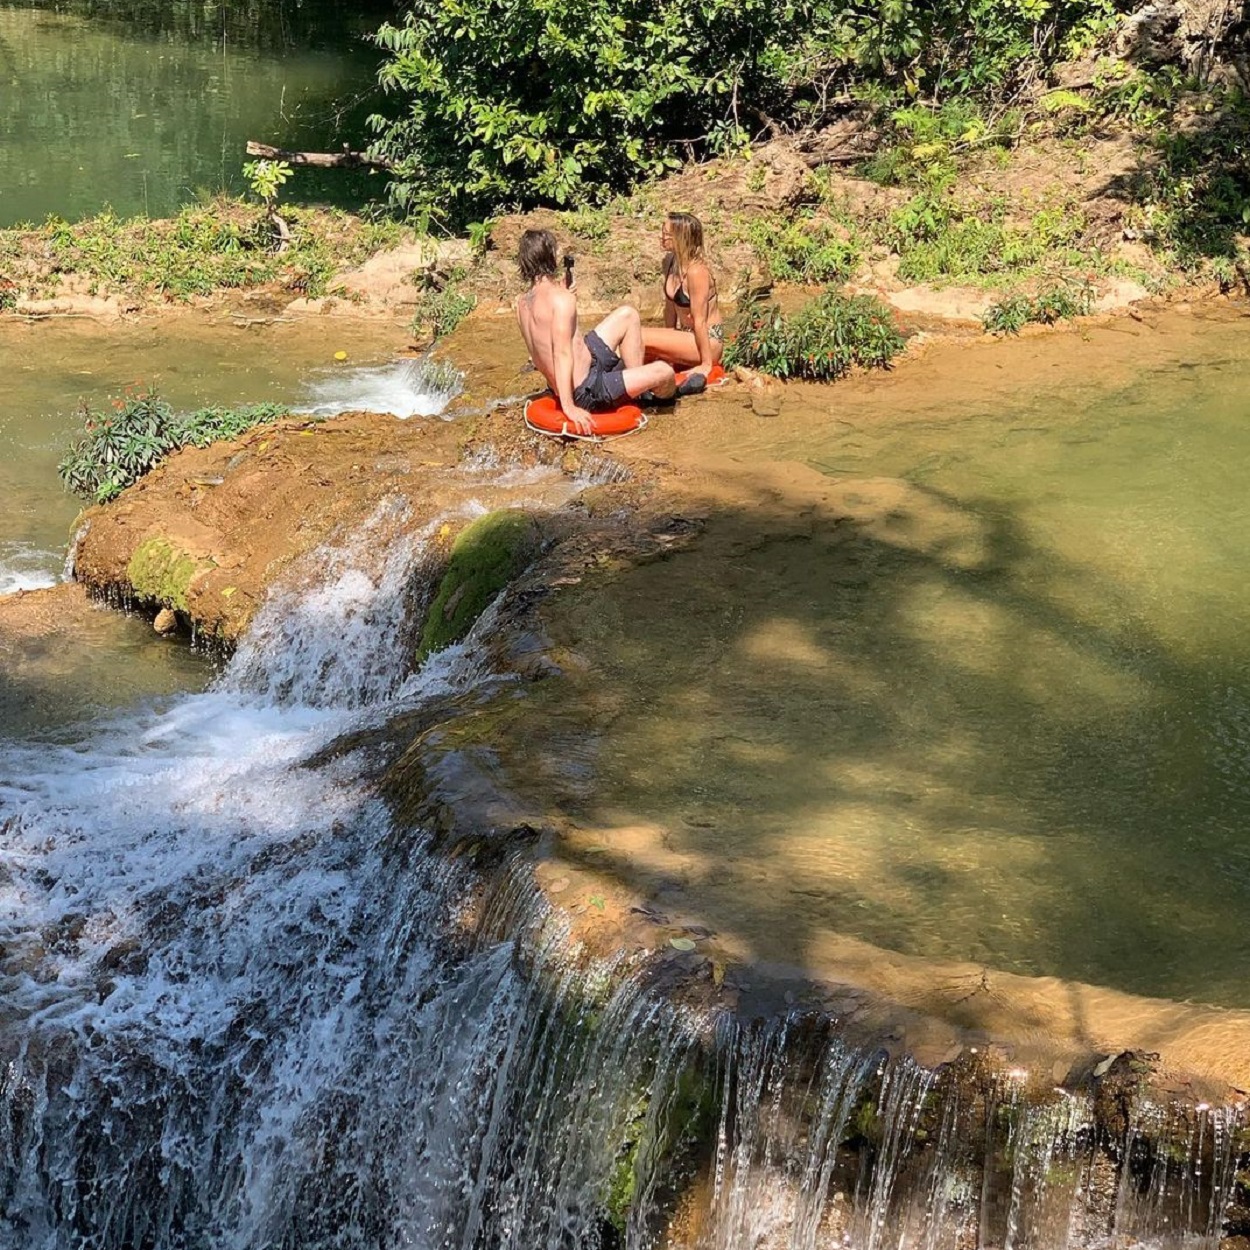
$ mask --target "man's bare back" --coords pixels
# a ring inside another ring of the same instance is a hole
[[[562,410],[579,432],[588,433],[591,429],[591,412],[574,404],[573,392],[588,374],[591,358],[585,343],[578,334],[576,296],[550,278],[540,277],[518,301],[516,308],[518,323],[534,367],[541,372],[559,401]]]

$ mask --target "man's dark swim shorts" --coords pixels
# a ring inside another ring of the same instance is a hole
[[[584,340],[592,358],[590,368],[585,378],[575,390],[573,398],[577,405],[590,411],[601,411],[616,407],[626,395],[626,387],[623,376],[623,360],[609,348],[596,332],[592,331],[585,335]]]

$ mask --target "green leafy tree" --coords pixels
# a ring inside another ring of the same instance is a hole
[[[877,84],[896,100],[905,95],[936,101],[950,92],[1003,99],[1046,64],[1098,35],[1122,0],[710,0],[424,0],[375,35],[385,54],[379,82],[402,101],[397,115],[373,117],[373,153],[394,163],[393,196],[411,210],[440,213],[460,224],[502,205],[596,200],[675,165],[684,156],[740,148],[750,135],[776,126],[818,121],[850,87]]]

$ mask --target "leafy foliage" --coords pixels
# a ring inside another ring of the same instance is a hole
[[[906,344],[889,307],[875,297],[828,292],[805,304],[797,313],[787,315],[777,305],[748,307],[741,315],[725,353],[726,365],[747,365],[779,378],[797,377],[815,380],[834,380],[845,375],[854,366],[885,368]]]
[[[379,82],[401,99],[397,116],[374,116],[374,152],[396,163],[392,194],[407,209],[450,217],[458,225],[502,204],[600,202],[614,191],[670,168],[686,153],[738,151],[763,122],[815,122],[827,113],[832,99],[869,83],[903,98],[1005,100],[1052,61],[1081,51],[1115,15],[1118,0],[794,0],[462,0],[441,5],[410,2],[402,21],[384,24],[375,36],[385,55]]]
[[[291,178],[292,168],[288,162],[263,159],[244,163],[243,172],[252,193],[268,207],[272,207],[276,201],[280,188]]]
[[[1079,246],[1086,227],[1084,215],[1073,205],[1059,202],[1038,209],[1028,220],[1007,220],[1004,205],[967,203],[956,194],[951,179],[933,179],[890,216],[885,238],[900,255],[898,274],[903,280],[918,282],[959,280],[998,281],[1003,275],[1018,274],[1042,265],[1077,264],[1083,259]]]
[[[1152,133],[1143,169],[1130,188],[1137,206],[1130,220],[1150,241],[1171,251],[1185,268],[1199,268],[1207,260],[1219,262],[1219,271],[1244,263],[1245,237],[1250,234],[1250,100],[1234,92],[1218,103],[1199,123],[1180,128],[1164,126]]]
[[[852,275],[861,257],[861,251],[845,229],[834,222],[804,218],[791,221],[763,218],[751,223],[749,236],[758,255],[776,280],[803,283],[844,282]]]
[[[209,407],[178,415],[152,390],[139,389],[114,402],[112,413],[102,413],[83,406],[85,437],[73,444],[57,469],[67,489],[80,497],[103,504],[145,474],[171,452],[185,446],[204,447],[217,440],[234,438],[259,424],[269,423],[287,414],[287,409],[279,405],[265,404],[233,408]]]
[[[413,333],[419,335],[428,334],[437,339],[451,333],[476,306],[477,302],[475,295],[459,288],[465,276],[463,269],[457,268],[445,275],[426,273],[419,277],[420,290],[412,323]]]
[[[224,197],[204,206],[187,207],[172,219],[120,218],[109,211],[73,224],[54,217],[35,230],[0,230],[0,282],[46,294],[53,292],[59,274],[74,273],[88,280],[91,292],[154,292],[179,301],[223,289],[242,289],[273,283],[310,296],[322,295],[339,265],[359,263],[381,248],[392,246],[412,233],[393,222],[356,220],[341,212],[292,207],[283,211],[292,233],[291,246],[280,255],[274,251],[272,226],[251,207]]]
[[[983,325],[988,333],[1017,333],[1028,323],[1051,325],[1059,321],[1090,314],[1093,304],[1093,291],[1088,283],[1067,281],[1046,286],[1031,296],[1021,292],[1014,292],[989,308],[983,317]]]

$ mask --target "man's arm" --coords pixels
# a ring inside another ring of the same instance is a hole
[[[567,295],[556,299],[552,320],[552,339],[554,379],[561,408],[577,432],[585,434],[593,433],[590,412],[577,406],[574,400],[573,371],[574,367],[573,348],[574,339],[578,329],[575,298]]]

